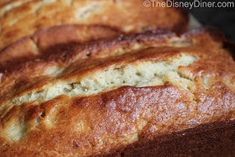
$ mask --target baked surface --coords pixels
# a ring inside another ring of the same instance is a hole
[[[223,136],[229,139],[220,143],[222,144],[233,143],[234,133],[235,103],[235,63],[229,51],[224,48],[224,41],[222,37],[207,30],[195,30],[179,36],[172,33],[160,32],[148,32],[134,35],[124,36],[110,40],[100,40],[83,45],[75,44],[72,50],[56,53],[51,52],[20,64],[8,66],[1,72],[0,91],[0,157],[24,156],[65,156],[69,157],[76,156],[84,156],[107,155],[117,152],[121,157],[126,152],[128,157],[128,147],[138,145],[142,146],[151,141],[189,130],[197,134],[196,128],[206,125],[217,124],[211,129],[201,129],[202,132],[214,132],[218,136],[216,128],[226,123],[230,124],[223,130],[228,130]],[[174,155],[193,155],[193,151],[185,154],[180,151]],[[234,146],[224,151],[229,154]]]
[[[18,64],[24,62],[28,60],[35,59],[38,57],[44,56],[53,53],[61,53],[61,51],[71,51],[75,45],[80,45],[97,40],[105,39],[109,40],[111,38],[116,37],[122,33],[119,31],[106,26],[99,26],[91,25],[87,26],[83,25],[59,25],[61,26],[56,26],[41,30],[36,32],[31,36],[27,36],[11,44],[0,52],[0,69],[2,70],[9,66]]]
[[[188,18],[186,13],[179,9],[173,8],[151,7],[144,7],[143,0],[71,0],[1,0],[0,5],[0,50],[5,47],[21,38],[32,34],[41,29],[43,29],[58,25],[71,24],[96,25],[106,25],[127,33],[132,32],[139,32],[144,30],[160,28],[169,29],[178,32],[182,32],[187,28]]]

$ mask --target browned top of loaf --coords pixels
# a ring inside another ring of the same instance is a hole
[[[61,26],[56,26],[41,30],[36,32],[31,36],[27,36],[11,44],[0,52],[0,68],[1,70],[11,66],[13,64],[15,65],[25,61],[33,59],[53,53],[54,54],[67,51],[71,51],[75,45],[86,44],[84,43],[91,42],[97,40],[103,39],[107,39],[107,40],[111,38],[116,37],[122,33],[107,26],[99,26],[91,25],[87,26],[83,25],[59,25]]]
[[[102,155],[114,152],[133,144],[145,142],[168,134],[192,128],[209,123],[234,120],[235,116],[235,62],[223,45],[224,41],[207,31],[202,30],[187,33],[179,37],[173,34],[148,33],[126,36],[108,41],[103,40],[98,42],[89,43],[83,46],[79,45],[69,52],[44,56],[11,67],[1,74],[0,91],[0,154],[4,156],[80,156]]]
[[[33,34],[35,32],[40,29],[46,28],[57,25],[66,24],[105,25],[116,28],[124,32],[139,32],[148,29],[164,28],[179,32],[183,31],[187,26],[188,19],[186,13],[179,9],[174,8],[152,7],[144,7],[142,0],[58,0],[47,0],[49,1],[41,0],[1,0],[0,5],[0,50],[15,41],[27,35]]]

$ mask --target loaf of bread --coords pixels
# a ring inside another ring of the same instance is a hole
[[[21,38],[32,34],[39,30],[59,25],[70,24],[95,25],[105,25],[126,33],[135,32],[141,32],[145,30],[160,28],[172,30],[178,32],[182,32],[187,28],[188,20],[187,14],[182,10],[178,8],[161,7],[156,5],[146,6],[144,5],[146,1],[142,0],[0,0],[0,50]],[[157,0],[160,2],[164,2],[164,0]],[[152,2],[147,0],[150,4]]]
[[[223,37],[205,29],[199,29],[178,36],[173,33],[161,32],[148,32],[119,37],[111,40],[105,39],[84,44],[75,44],[72,49],[66,49],[57,54],[52,50],[33,59],[17,64],[4,67],[0,77],[0,157],[56,157],[117,156],[233,156],[235,152],[234,136],[235,132],[235,62],[225,44]],[[36,49],[40,53],[40,47]]]

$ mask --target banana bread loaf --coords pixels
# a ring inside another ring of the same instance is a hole
[[[0,0],[0,50],[21,38],[32,34],[41,29],[44,29],[53,26],[69,24],[96,25],[103,25],[112,27],[127,33],[134,32],[139,32],[150,29],[155,29],[160,28],[172,30],[178,32],[182,32],[187,28],[188,20],[187,14],[182,10],[178,8],[173,8],[156,6],[148,7],[144,6],[144,0]],[[158,1],[164,2],[164,0],[160,0]]]
[[[235,152],[234,138],[235,132],[235,63],[228,49],[224,47],[226,42],[222,36],[201,28],[178,36],[173,33],[149,32],[134,35],[124,36],[110,40],[102,40],[75,46],[73,50],[59,53],[48,53],[37,58],[15,65],[5,67],[0,76],[0,157],[25,157],[46,156],[51,157],[106,156],[233,156]]]

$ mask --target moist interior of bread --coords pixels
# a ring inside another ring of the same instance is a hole
[[[40,102],[41,103],[53,99],[58,96],[62,95],[66,95],[71,97],[80,96],[87,96],[110,90],[124,86],[131,86],[138,87],[153,86],[162,85],[168,82],[187,90],[193,88],[193,82],[189,79],[181,77],[179,70],[178,70],[180,66],[187,66],[191,64],[197,60],[197,57],[191,55],[185,54],[181,54],[181,56],[170,60],[164,61],[143,61],[139,62],[137,61],[133,63],[121,65],[117,64],[109,66],[104,69],[98,70],[93,73],[89,73],[89,74],[82,77],[78,80],[74,81],[64,80],[58,80],[52,84],[48,84],[38,91],[33,91],[21,96],[12,99],[11,103],[15,105],[20,105],[24,103],[28,103],[34,101]]]

